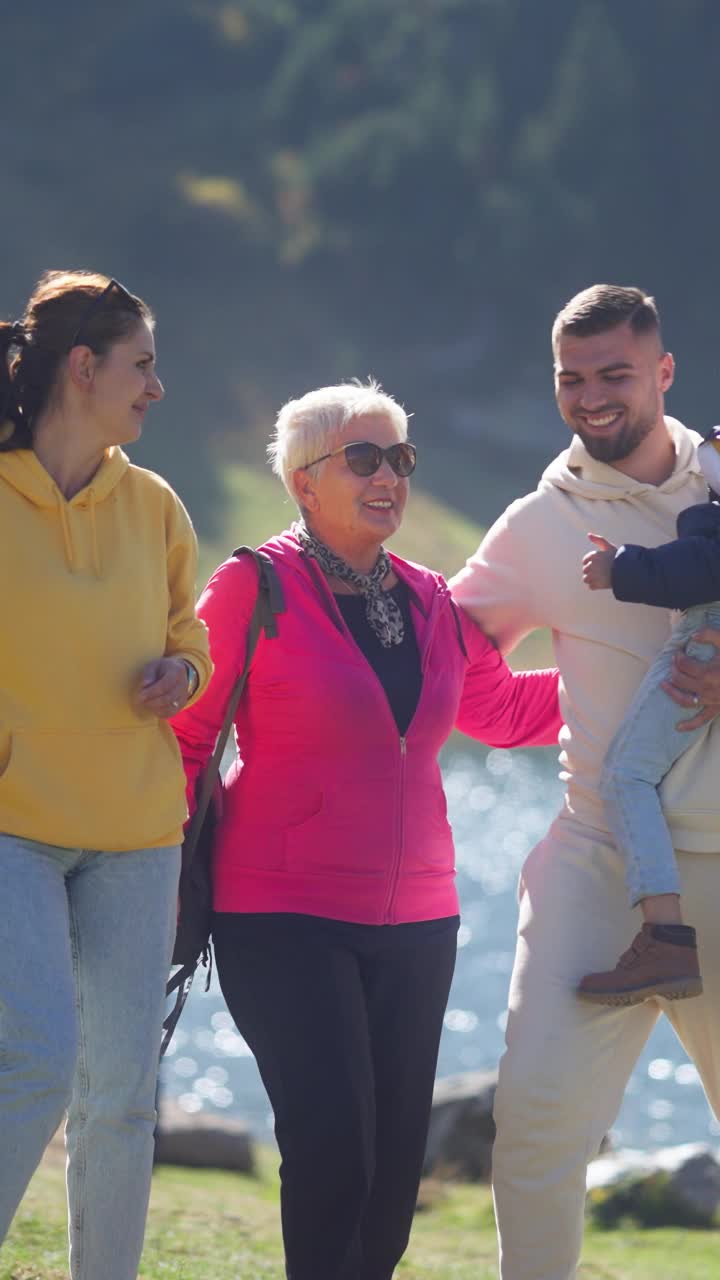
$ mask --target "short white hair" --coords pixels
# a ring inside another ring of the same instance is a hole
[[[316,389],[286,403],[278,414],[267,453],[274,472],[280,477],[293,500],[297,500],[292,484],[292,475],[297,469],[308,466],[313,460],[331,451],[345,427],[354,419],[373,414],[385,416],[395,425],[400,440],[406,440],[408,433],[408,418],[404,408],[385,392],[377,381],[370,378],[366,384],[356,381]]]

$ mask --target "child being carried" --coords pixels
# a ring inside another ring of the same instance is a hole
[[[598,535],[589,535],[596,547],[583,558],[583,580],[591,590],[610,588],[619,600],[684,610],[668,641],[647,672],[607,752],[600,787],[610,831],[626,862],[626,880],[631,906],[639,905],[645,923],[612,971],[585,975],[576,991],[582,1000],[608,1005],[633,1005],[658,995],[674,1000],[702,994],[695,929],[683,923],[680,902],[680,879],[670,835],[656,789],[673,764],[706,731],[707,723],[688,731],[677,729],[678,708],[661,686],[671,678],[674,655],[680,650],[696,660],[708,661],[718,653],[714,646],[693,640],[694,634],[705,627],[720,629],[720,427],[715,427],[698,447],[698,459],[710,489],[708,502],[682,510],[677,521],[678,541],[651,548],[630,545],[617,548]]]

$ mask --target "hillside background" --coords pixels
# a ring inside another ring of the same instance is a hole
[[[15,317],[38,273],[48,266],[89,266],[115,275],[149,300],[157,312],[159,365],[168,397],[151,415],[135,459],[163,471],[186,499],[204,541],[206,563],[237,541],[257,539],[276,526],[278,493],[258,478],[272,416],[285,399],[326,381],[373,374],[413,412],[412,431],[421,452],[410,541],[416,557],[451,571],[508,501],[534,485],[541,469],[567,439],[553,405],[548,333],[553,315],[572,293],[598,279],[640,284],[657,294],[679,370],[669,409],[702,430],[714,422],[720,389],[718,290],[718,134],[720,7],[715,0],[242,0],[126,0],[116,6],[94,0],[1,0],[0,99],[2,114],[0,314]]]

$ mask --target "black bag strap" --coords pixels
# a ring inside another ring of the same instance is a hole
[[[223,756],[261,632],[269,638],[277,637],[278,630],[276,615],[286,611],[282,588],[272,560],[266,553],[247,546],[241,546],[233,551],[233,556],[250,555],[258,568],[258,590],[248,630],[243,668],[232,689],[223,720],[212,755],[201,776],[196,793],[196,807],[182,845],[182,873],[186,874],[192,862],[199,835],[210,803]],[[171,977],[166,986],[166,997],[179,988],[176,1004],[164,1025],[166,1029],[165,1048],[168,1042],[186,999],[192,982],[194,968],[184,964]]]
[[[164,1057],[175,1030],[191,988],[195,971],[195,967],[185,964],[180,967],[167,984],[165,994],[167,999],[177,988],[177,993],[174,1005],[162,1024],[162,1037],[159,1058]]]
[[[276,615],[285,611],[283,592],[273,562],[267,554],[247,546],[241,546],[232,553],[238,557],[245,554],[252,556],[258,569],[258,591],[248,630],[244,666],[231,691],[224,717],[212,755],[201,777],[196,794],[196,808],[183,844],[183,868],[190,864],[212,795],[216,779],[261,632],[273,639],[277,634]]]

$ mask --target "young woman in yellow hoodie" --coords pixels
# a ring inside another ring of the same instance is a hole
[[[160,477],[130,464],[121,447],[138,439],[148,407],[164,395],[155,369],[154,320],[146,304],[112,279],[83,272],[47,272],[34,290],[21,321],[0,324],[0,596],[0,1151],[0,1236],[2,1240],[46,1144],[67,1110],[70,1269],[73,1280],[135,1280],[142,1246],[153,1151],[154,1098],[164,991],[174,932],[180,842],[185,810],[183,769],[168,718],[204,690],[211,671],[205,628],[193,611],[197,540],[179,498]]]

